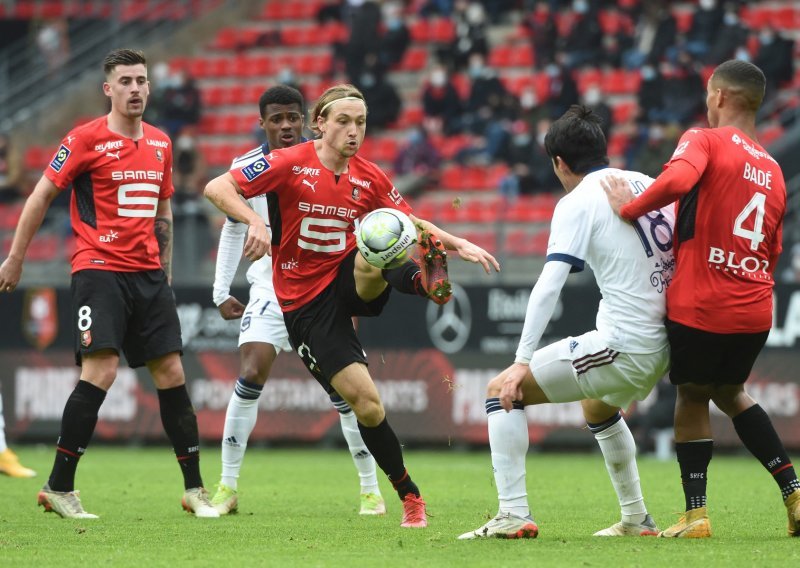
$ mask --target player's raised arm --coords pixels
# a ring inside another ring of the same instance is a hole
[[[500,270],[500,266],[498,262],[489,252],[469,241],[463,238],[455,236],[443,230],[432,223],[414,216],[415,215],[409,215],[412,221],[423,230],[427,230],[435,234],[442,242],[446,249],[456,251],[462,259],[482,265],[487,274],[491,272],[492,266],[498,273]]]
[[[249,225],[244,251],[245,256],[250,260],[257,260],[270,252],[270,235],[262,218],[239,198],[240,188],[231,174],[227,172],[208,182],[203,194],[219,209],[227,215]]]
[[[20,217],[14,236],[9,254],[7,258],[0,267],[0,292],[10,292],[14,290],[20,281],[25,254],[36,232],[39,228],[51,203],[60,190],[55,184],[46,177],[42,175],[31,194],[27,199]]]

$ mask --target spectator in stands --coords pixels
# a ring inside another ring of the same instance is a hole
[[[400,64],[404,56],[411,41],[411,36],[409,30],[404,21],[403,16],[403,7],[400,2],[392,1],[383,5],[383,19],[385,27],[381,40],[380,57],[382,64],[389,68]]]
[[[701,92],[703,88],[703,82],[694,62],[688,52],[682,50],[678,55],[676,65],[664,60],[660,65],[660,72],[665,79],[663,85],[663,109],[660,118],[664,123],[687,126],[694,122],[705,108],[702,99],[696,96],[696,92]]]
[[[468,75],[471,82],[469,94],[465,105],[464,122],[467,128],[476,134],[484,134],[487,124],[499,118],[507,118],[507,110],[509,93],[499,78],[496,71],[492,68],[486,65],[484,56],[478,53],[474,53],[469,57]]]
[[[361,74],[354,83],[364,96],[370,110],[369,115],[370,129],[384,129],[391,123],[397,120],[401,109],[401,100],[396,89],[388,80],[383,66],[376,53],[368,53],[365,58]]]
[[[512,128],[512,135],[508,148],[506,161],[510,167],[509,172],[501,179],[499,191],[506,199],[513,201],[520,195],[531,195],[536,193],[549,192],[558,188],[560,183],[553,170],[551,161],[544,148],[544,138],[551,124],[551,120],[546,118],[539,121],[536,127],[535,135],[531,134],[528,124],[522,120],[515,122]]]
[[[724,6],[724,11],[722,27],[717,30],[714,41],[704,63],[708,65],[716,65],[721,63],[734,57],[738,49],[745,45],[748,33],[747,29],[741,24],[738,13],[739,7],[736,2],[726,2]]]
[[[644,13],[637,23],[634,36],[634,44],[632,49],[625,53],[623,59],[624,65],[630,69],[640,68],[644,63],[657,64],[664,57],[668,49],[676,43],[677,23],[669,8],[668,3],[663,0],[652,0],[645,4]]]
[[[171,85],[164,90],[161,99],[158,103],[160,111],[160,123],[166,130],[170,138],[174,139],[184,127],[197,125],[200,120],[202,105],[200,92],[191,76],[182,70],[174,74]]]
[[[21,155],[12,143],[8,134],[0,133],[0,203],[4,204],[13,203],[21,200],[24,196],[25,189],[24,184],[24,169]]]
[[[461,131],[461,117],[463,110],[463,103],[457,91],[448,79],[448,73],[444,66],[439,63],[431,67],[428,80],[423,89],[422,98],[424,115],[427,121],[428,127],[431,132],[440,132],[446,136],[451,136]]]
[[[324,0],[320,5],[316,15],[316,21],[320,24],[324,24],[334,22],[342,22],[345,9],[345,4],[344,0]]]
[[[438,150],[431,142],[426,128],[422,125],[418,125],[410,130],[407,143],[399,150],[394,163],[394,183],[402,195],[409,196],[434,186],[439,180],[439,169],[442,159]]]
[[[539,96],[534,88],[524,88],[519,95],[519,118],[523,120],[527,123],[529,132],[533,132],[536,128],[540,120],[549,117],[549,111],[546,104],[539,100]]]
[[[548,107],[550,118],[556,119],[563,115],[573,104],[578,104],[579,100],[579,96],[577,84],[571,72],[564,67],[559,61],[562,59],[558,53],[556,57],[557,62],[548,65],[545,71],[549,78],[548,96],[546,103]]]
[[[589,0],[573,0],[572,9],[575,15],[575,19],[563,42],[562,50],[565,56],[564,65],[569,69],[575,69],[587,66],[595,66],[600,63],[602,56],[602,46],[603,33],[599,23],[597,10],[590,6]]]
[[[534,52],[535,69],[542,70],[548,65],[554,62],[558,37],[558,31],[553,13],[550,8],[549,1],[538,1],[534,8],[522,22],[522,26],[528,30]]]
[[[763,70],[766,80],[766,99],[774,97],[782,84],[792,80],[794,73],[794,41],[777,34],[775,30],[768,26],[760,31],[758,37],[758,49],[752,62]]]
[[[431,16],[439,16],[449,18],[453,12],[453,0],[424,0],[419,9],[419,15],[424,18],[427,18]]]
[[[48,69],[49,78],[56,81],[63,68],[65,62],[69,59],[70,53],[70,48],[68,32],[68,25],[66,20],[60,18],[45,22],[39,30],[36,36],[36,43],[43,60]]]
[[[175,190],[172,201],[176,205],[181,206],[188,202],[205,203],[202,193],[206,182],[206,165],[197,144],[197,140],[191,127],[185,127],[179,133],[173,144],[173,182]]]
[[[379,53],[381,46],[380,29],[382,18],[380,6],[372,0],[360,1],[350,0],[349,37],[344,47],[345,72],[350,81],[357,81],[363,70],[365,58],[368,53]]]
[[[691,25],[686,35],[684,48],[699,61],[704,61],[714,42],[716,35],[723,24],[724,11],[721,5],[715,0],[699,0],[697,11],[693,13]]]
[[[588,108],[601,119],[601,128],[606,139],[608,141],[613,122],[613,112],[610,106],[606,103],[605,97],[599,84],[590,84],[587,88],[582,97],[584,106]]]
[[[489,51],[486,16],[483,6],[475,0],[455,0],[453,18],[455,26],[455,38],[447,51],[440,53],[440,59],[450,66],[455,71],[459,71],[465,68],[472,54],[477,53],[487,58]]]
[[[642,123],[659,120],[662,115],[664,103],[663,98],[664,80],[658,67],[653,65],[648,64],[641,67],[641,81],[637,99],[639,110],[638,121]]]
[[[644,131],[644,140],[639,144],[635,145],[636,148],[630,161],[630,168],[655,178],[660,174],[664,165],[670,158],[676,146],[680,133],[675,126],[667,127],[657,123],[651,123]]]

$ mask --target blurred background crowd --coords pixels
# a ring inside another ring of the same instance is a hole
[[[151,94],[145,119],[167,131],[174,143],[176,235],[176,281],[210,281],[220,220],[201,198],[206,180],[226,169],[231,159],[264,139],[258,124],[258,96],[277,82],[296,86],[310,103],[331,84],[351,81],[364,92],[369,106],[368,135],[361,154],[382,166],[421,216],[455,229],[497,254],[508,268],[501,278],[531,282],[546,248],[549,217],[562,192],[542,145],[549,124],[575,102],[589,106],[603,117],[612,165],[657,175],[686,127],[705,124],[705,82],[716,64],[735,57],[756,63],[767,74],[767,98],[758,119],[760,141],[782,163],[791,195],[780,280],[800,283],[800,226],[796,217],[800,167],[787,158],[799,150],[800,75],[795,71],[800,33],[800,4],[786,1],[534,0],[266,0],[239,2],[220,0],[123,0],[116,2],[53,0],[0,0],[0,247],[7,251],[23,200],[48,163],[63,134],[74,125],[103,113],[98,66],[106,50],[121,46],[145,49],[149,63]],[[31,249],[27,278],[66,285],[71,239],[66,220],[67,195],[61,196]]]

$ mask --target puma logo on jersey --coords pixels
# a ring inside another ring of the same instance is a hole
[[[118,161],[120,158],[120,151],[116,151],[118,152],[107,152],[106,155],[108,157],[112,157],[117,159]]]
[[[307,180],[308,179],[303,179],[302,181],[304,185],[308,185],[312,190],[314,193],[315,191],[315,187],[318,182],[318,180],[312,183]]]

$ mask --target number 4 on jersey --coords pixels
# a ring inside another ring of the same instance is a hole
[[[756,251],[764,238],[762,231],[763,221],[765,213],[765,205],[766,195],[757,191],[735,220],[733,234],[746,239],[750,241],[750,249]],[[742,225],[754,210],[756,212],[754,224],[752,230],[746,229]]]

